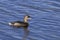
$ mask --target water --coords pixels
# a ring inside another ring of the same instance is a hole
[[[22,40],[24,35],[26,36],[25,40],[60,40],[60,1],[58,0],[0,0],[0,40]],[[29,25],[30,23],[28,30],[29,28],[29,34],[28,35],[24,34],[24,32],[22,28],[13,28],[7,24],[12,21],[21,20],[22,21],[24,17],[24,14],[25,16],[27,12],[32,18],[32,20],[29,20]]]

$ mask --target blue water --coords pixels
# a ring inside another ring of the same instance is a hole
[[[60,0],[0,0],[0,40],[22,40],[24,35],[24,32],[22,28],[14,28],[8,25],[8,23],[12,21],[21,20],[22,21],[24,17],[25,14],[26,16],[26,13],[30,15],[32,19],[33,20],[29,20],[29,25],[30,23],[28,30],[29,28],[29,34],[30,35],[26,36],[25,40],[60,40]]]

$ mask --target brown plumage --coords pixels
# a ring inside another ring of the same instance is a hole
[[[29,26],[28,19],[30,19],[30,16],[26,15],[24,18],[24,19],[23,23],[22,21],[18,21],[10,22],[9,25],[12,26],[19,28],[21,27],[25,28],[29,28],[27,27]]]

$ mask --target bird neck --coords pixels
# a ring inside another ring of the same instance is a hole
[[[24,22],[26,22],[27,24],[28,20],[27,16],[26,15],[24,18]]]

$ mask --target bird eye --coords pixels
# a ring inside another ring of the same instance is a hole
[[[29,15],[28,17],[30,17]]]

